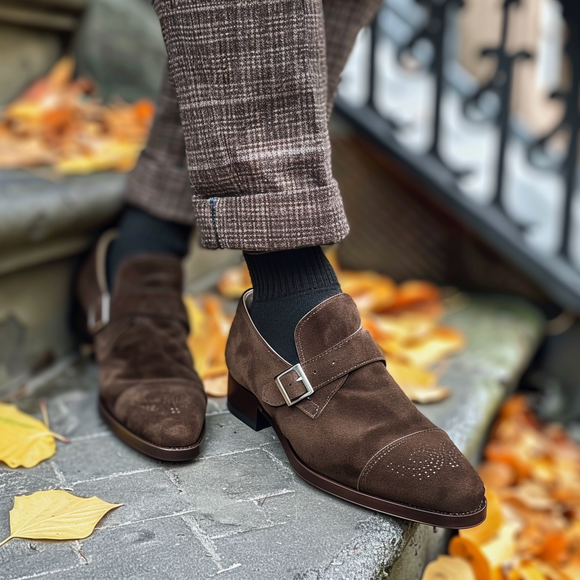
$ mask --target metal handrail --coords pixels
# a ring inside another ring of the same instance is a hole
[[[569,85],[551,96],[564,102],[565,113],[555,127],[542,136],[524,143],[521,133],[515,132],[511,100],[515,68],[518,62],[534,57],[525,50],[512,51],[509,47],[509,22],[513,10],[530,0],[503,0],[500,42],[497,46],[483,49],[481,58],[494,58],[495,68],[491,76],[468,94],[460,96],[463,116],[467,119],[482,97],[493,94],[498,106],[484,121],[498,133],[498,143],[495,151],[494,184],[487,204],[476,201],[468,195],[461,184],[466,171],[452,167],[442,153],[441,133],[446,111],[443,101],[445,92],[454,89],[450,80],[450,64],[456,64],[457,56],[449,47],[458,11],[463,8],[463,0],[397,0],[397,17],[401,18],[401,6],[420,7],[429,15],[421,21],[414,23],[412,36],[402,44],[389,37],[388,31],[381,24],[381,13],[370,27],[370,48],[365,65],[368,69],[368,98],[365,104],[354,104],[339,93],[336,103],[336,110],[383,147],[422,182],[427,193],[450,210],[464,223],[468,225],[492,246],[524,271],[560,305],[580,314],[580,269],[574,260],[572,245],[578,227],[573,222],[574,201],[579,184],[578,169],[580,118],[580,40],[576,33],[568,34],[564,49],[569,65]],[[549,254],[540,253],[527,239],[525,233],[529,224],[522,224],[512,216],[506,203],[510,191],[506,183],[509,144],[516,140],[527,150],[527,161],[530,171],[539,169],[538,156],[549,157],[547,145],[551,137],[564,129],[570,134],[566,153],[541,169],[557,176],[563,187],[562,211],[558,229],[560,236],[556,250]],[[378,60],[379,43],[389,42],[395,47],[399,61],[421,41],[431,47],[432,57],[422,70],[433,80],[434,88],[430,101],[431,113],[429,120],[430,144],[423,153],[416,151],[399,138],[400,123],[377,105],[381,97],[381,88],[377,81],[377,67],[386,66]],[[575,17],[568,7],[568,0],[563,0],[564,16],[568,22]],[[387,1],[382,14],[390,9]]]

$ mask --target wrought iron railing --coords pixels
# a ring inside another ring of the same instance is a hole
[[[426,189],[545,289],[559,305],[580,313],[580,180],[578,174],[580,115],[580,31],[577,0],[388,0],[371,26],[362,34],[347,66],[336,103],[337,111],[367,133],[427,185]],[[498,28],[482,35],[482,46],[476,58],[492,62],[493,70],[483,74],[464,62],[465,39],[480,26]],[[522,30],[522,15],[528,9],[539,19],[539,31],[547,21],[549,28],[547,49],[529,26],[523,28],[526,38],[514,40],[513,28]],[[541,107],[531,119],[520,111],[517,99],[526,108],[530,96],[545,91],[546,115]],[[487,22],[469,24],[465,15],[474,3],[498,13]],[[555,87],[537,85],[529,71],[541,65]],[[495,46],[485,46],[485,38],[495,37]]]

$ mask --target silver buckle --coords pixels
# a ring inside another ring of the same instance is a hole
[[[313,394],[314,390],[309,381],[300,363],[298,363],[280,374],[275,379],[278,387],[287,405],[292,406]],[[291,372],[295,372],[298,376],[297,382],[302,382],[307,391],[298,397],[291,399],[281,381],[282,377]]]
[[[96,321],[96,315],[94,309],[89,309],[88,316],[87,324],[90,332],[96,333],[107,324],[109,323],[110,319],[110,294],[106,292],[101,295],[101,319],[98,321]]]

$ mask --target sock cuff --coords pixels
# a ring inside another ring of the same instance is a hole
[[[340,287],[335,272],[323,252],[320,246],[302,248],[264,253],[244,253],[251,277],[254,290],[254,300],[265,301],[319,289],[333,288],[340,293]]]
[[[156,217],[136,207],[127,205],[123,213],[119,226],[120,238],[127,237],[129,242],[139,246],[140,251],[160,251],[174,254],[180,257],[185,257],[189,248],[189,238],[192,230],[191,226],[168,221]]]

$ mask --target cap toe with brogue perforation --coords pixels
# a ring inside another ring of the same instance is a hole
[[[299,475],[313,485],[338,497],[377,511],[436,526],[458,528],[476,526],[485,519],[486,505],[483,485],[477,473],[445,433],[421,414],[388,373],[382,352],[362,325],[356,306],[348,295],[340,294],[324,301],[305,316],[296,327],[295,340],[300,362],[293,366],[280,357],[266,342],[252,323],[248,308],[252,297],[251,289],[241,299],[232,327],[226,350],[226,359],[230,373],[228,406],[235,415],[254,429],[273,426],[290,462]]]
[[[126,259],[117,270],[114,287],[110,293],[105,276],[105,262],[107,246],[114,237],[114,233],[105,233],[82,268],[77,281],[77,296],[87,320],[87,330],[93,337],[96,358],[99,365],[100,398],[99,408],[105,421],[117,436],[127,444],[154,458],[170,461],[193,460],[199,453],[205,426],[206,397],[202,382],[193,367],[193,361],[187,345],[189,327],[187,314],[182,299],[182,273],[180,260],[170,255],[160,254],[140,254]]]

